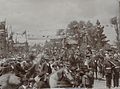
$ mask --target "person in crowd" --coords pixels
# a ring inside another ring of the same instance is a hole
[[[57,63],[53,63],[52,66],[52,73],[56,72],[58,69]]]
[[[17,89],[28,89],[28,81],[26,80],[24,82],[23,80],[23,84]]]
[[[86,65],[89,69],[90,57],[89,55],[88,55],[86,55],[86,60],[85,58],[84,65]]]
[[[41,67],[41,72],[45,73],[43,74],[48,74],[46,73],[51,74],[52,72],[51,67],[49,61],[49,59],[48,58],[44,58],[44,62]]]
[[[37,65],[32,61],[35,60],[36,56],[32,54],[29,57],[29,58],[20,62],[19,62],[16,60],[12,61],[12,62],[9,60],[4,62],[1,66],[1,75],[3,75],[9,73],[11,70],[15,75],[20,77],[22,81],[25,79],[29,80],[27,81],[22,82],[23,84],[18,88],[21,89],[28,89],[30,88],[33,89],[33,86],[35,89],[48,88],[49,88],[49,81],[48,81],[50,76],[58,71],[63,68],[66,68],[67,70],[72,76],[76,82],[74,86],[75,87],[79,87],[83,88],[92,89],[94,85],[94,71],[96,74],[96,78],[98,78],[99,73],[102,73],[104,77],[105,74],[106,80],[106,84],[107,88],[111,88],[112,86],[112,78],[113,80],[113,87],[119,87],[119,73],[120,61],[118,55],[117,57],[115,56],[119,53],[116,52],[113,57],[113,52],[107,50],[106,53],[106,57],[105,54],[105,50],[100,51],[95,51],[93,52],[91,47],[88,45],[86,50],[85,52],[81,52],[79,47],[69,47],[69,49],[64,48],[56,47],[45,48],[43,53],[43,57],[40,58],[40,63]],[[113,61],[113,62],[118,65],[116,66],[111,62]],[[36,66],[39,66],[39,68],[36,68]],[[33,81],[29,81],[32,79],[33,79]],[[28,85],[29,86],[31,87],[28,88]],[[101,53],[102,55],[102,57],[101,58]],[[23,75],[23,77],[20,76]],[[56,82],[55,83],[56,85]]]
[[[77,72],[75,76],[76,84],[77,87],[83,87],[82,84],[82,80],[84,73],[82,69],[76,69]]]
[[[119,87],[119,82],[120,72],[119,74],[120,70],[120,62],[118,61],[119,59],[117,54],[115,53],[114,52],[114,57],[113,64],[114,62],[113,73],[113,86],[115,87]]]
[[[20,77],[24,76],[25,72],[26,73],[24,69],[22,68],[20,63],[18,62],[14,64],[14,71],[16,75]]]
[[[44,82],[46,82],[47,87],[49,87],[48,78],[48,76],[52,73],[52,69],[49,62],[49,58],[45,57],[44,60],[45,60],[41,67],[41,71],[40,72],[44,74]]]
[[[90,87],[93,88],[94,82],[94,73],[92,68],[90,68],[89,71],[90,84]]]
[[[119,87],[119,78],[120,74],[119,73],[120,67],[118,66],[117,66],[113,68],[113,86],[115,87]]]
[[[106,55],[105,62],[104,60],[105,70],[106,82],[106,87],[110,89],[112,84],[111,85],[112,79],[112,64],[110,62],[110,56],[112,55]],[[110,53],[109,52],[109,54],[110,54]]]
[[[93,77],[92,73],[88,70],[86,70],[85,72],[85,76],[84,74],[82,80],[83,87],[88,89],[92,89],[94,81],[93,83]]]

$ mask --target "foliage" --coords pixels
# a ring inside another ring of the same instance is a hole
[[[88,44],[89,45],[93,48],[98,50],[104,47],[108,42],[109,41],[105,39],[107,38],[106,35],[104,33],[104,26],[101,26],[101,24],[99,20],[96,21],[96,24],[94,24],[90,21],[84,22],[86,21],[82,21],[82,20],[78,22],[79,21],[73,20],[75,21],[72,21],[68,24],[67,29],[59,29],[56,34],[58,36],[62,36],[67,37],[64,40],[64,46],[65,44],[67,48],[69,46],[71,47],[68,42],[68,39],[70,42],[70,40],[72,41],[73,40],[77,42],[77,44],[76,45],[80,47],[81,50],[81,47],[84,51],[85,46],[86,48]],[[51,45],[52,43],[52,46],[56,46],[59,45],[55,43],[58,41],[54,42],[51,41],[46,43],[46,47],[48,47],[47,43],[48,44]],[[62,42],[61,40],[59,44]]]
[[[64,35],[64,29],[58,29],[57,33],[56,34],[57,36],[62,35]]]
[[[116,32],[116,45],[120,53],[120,37],[119,28],[119,24],[117,18],[118,17],[113,17],[111,20],[111,24],[114,25],[114,28]]]
[[[84,21],[78,21],[80,22],[74,21],[73,21],[68,24],[68,28],[70,29],[67,29],[66,34],[69,34],[69,36],[73,36],[71,37],[76,38],[76,41],[77,39],[79,44],[77,45],[81,46],[83,44],[81,43],[86,43],[86,44],[91,46],[92,47],[96,49],[99,49],[106,45],[106,43],[109,41],[105,39],[108,37],[104,36],[106,35],[102,33],[104,33],[104,26],[101,26],[101,24],[99,20],[98,19],[95,25],[89,21],[85,23]]]
[[[113,17],[111,20],[111,24],[116,25],[117,23],[117,17]]]

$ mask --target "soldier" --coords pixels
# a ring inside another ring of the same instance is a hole
[[[92,68],[90,68],[89,71],[89,76],[90,84],[90,88],[92,88],[94,83],[94,73]]]
[[[111,88],[111,84],[112,76],[111,67],[107,67],[109,68],[106,68],[106,86],[109,88]]]
[[[119,71],[120,67],[118,66],[117,66],[113,68],[113,85],[114,87],[118,87],[119,85]]]
[[[93,72],[91,70],[87,70],[86,72],[85,70],[85,75],[84,75],[82,80],[83,86],[83,87],[88,89],[92,89],[94,81],[93,82],[94,78],[93,80],[94,76],[93,78]]]
[[[114,60],[112,60],[113,64],[114,64],[113,73],[113,85],[114,87],[118,87],[119,85],[119,78],[120,66],[120,62],[117,60],[119,59],[117,54],[114,54]]]
[[[108,87],[110,89],[111,87],[112,74],[112,64],[110,62],[110,56],[112,55],[106,55],[105,61],[104,62],[105,70],[106,82],[106,87]]]
[[[85,60],[84,65],[86,65],[89,69],[90,65],[89,67],[90,60],[90,56],[87,55]]]

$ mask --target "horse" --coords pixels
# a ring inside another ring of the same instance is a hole
[[[21,84],[20,78],[16,76],[14,76],[16,75],[12,73],[9,73],[5,74],[1,76],[0,77],[0,89],[18,89]]]
[[[67,68],[61,68],[61,69],[50,75],[49,80],[50,89],[51,88],[66,88],[73,87],[75,84],[74,78],[72,76],[70,72]]]

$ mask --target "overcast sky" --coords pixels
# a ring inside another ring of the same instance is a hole
[[[0,17],[1,21],[5,19],[6,17],[7,23],[8,25],[12,25],[12,30],[16,32],[21,32],[21,33],[25,30],[27,30],[28,33],[31,34],[39,36],[46,35],[55,35],[56,31],[61,28],[66,28],[68,23],[71,21],[75,20],[79,21],[80,20],[86,20],[84,21],[90,20],[93,22],[94,22],[98,19],[103,23],[101,24],[107,25],[105,24],[110,24],[110,18],[111,18],[118,15],[118,0],[0,0]],[[105,30],[106,35],[107,34],[109,40],[110,38],[112,43],[115,38],[115,33],[113,29],[110,28],[112,27],[107,27]]]

